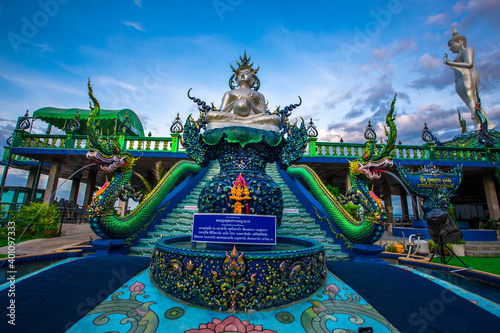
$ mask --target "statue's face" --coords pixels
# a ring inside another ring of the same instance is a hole
[[[449,41],[448,45],[451,52],[456,53],[457,53],[461,50],[462,46],[461,42]]]
[[[253,74],[252,74],[250,70],[246,69],[239,71],[237,74],[236,80],[239,86],[241,82],[245,82],[249,85],[252,86],[254,82]]]

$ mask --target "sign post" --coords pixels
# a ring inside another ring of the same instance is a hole
[[[266,245],[276,245],[276,216],[260,215],[198,213],[194,215],[192,237],[192,242],[220,243],[233,244]]]

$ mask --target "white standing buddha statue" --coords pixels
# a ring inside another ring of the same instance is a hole
[[[470,110],[471,112],[471,118],[475,129],[478,129],[481,121],[476,113],[476,108],[478,105],[478,94],[477,90],[479,86],[480,76],[474,65],[474,50],[467,46],[467,41],[466,37],[458,34],[457,30],[453,27],[453,36],[448,43],[449,50],[457,55],[453,61],[450,61],[448,55],[445,53],[443,60],[444,64],[448,65],[453,69],[455,76],[455,88],[457,93]],[[479,108],[478,112],[480,117],[485,119],[489,130],[496,128],[496,125],[492,123],[482,108]]]

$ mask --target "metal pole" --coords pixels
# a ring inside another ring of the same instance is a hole
[[[41,171],[43,166],[43,162],[41,161],[39,161],[37,169],[31,195],[30,201],[34,201],[36,199],[36,195],[39,183]]]
[[[3,171],[2,176],[0,183],[0,186],[4,186],[5,184],[6,178],[8,171],[9,166],[11,161],[12,153],[11,155],[10,150],[9,148],[8,158]]]

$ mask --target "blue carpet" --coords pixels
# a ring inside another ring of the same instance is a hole
[[[141,271],[148,267],[151,258],[145,257],[116,257],[88,258],[74,261],[60,265],[29,278],[20,281],[15,284],[15,297],[11,298],[7,295],[8,289],[0,291],[0,305],[2,316],[0,323],[0,332],[27,332],[32,333],[41,332],[45,333],[49,332],[54,333],[63,332],[110,295],[123,284]],[[10,299],[15,299],[15,327],[8,324],[5,312],[9,304]]]
[[[348,284],[395,326],[402,332],[447,332],[499,332],[500,319],[465,299],[424,278],[400,268],[388,265],[351,262],[327,262],[328,269]],[[64,332],[82,317],[133,277],[148,266],[150,259],[146,257],[102,257],[77,260],[53,268],[16,283],[16,327],[9,325],[5,313],[10,299],[7,295],[8,290],[0,291],[0,308],[4,309],[0,326],[0,332],[48,332],[55,333]]]
[[[434,333],[432,332],[452,333],[469,332],[496,333],[500,332],[500,318],[499,318],[459,296],[431,281],[401,268],[382,264],[354,262],[327,262],[328,269],[356,291],[398,329],[402,332]]]

